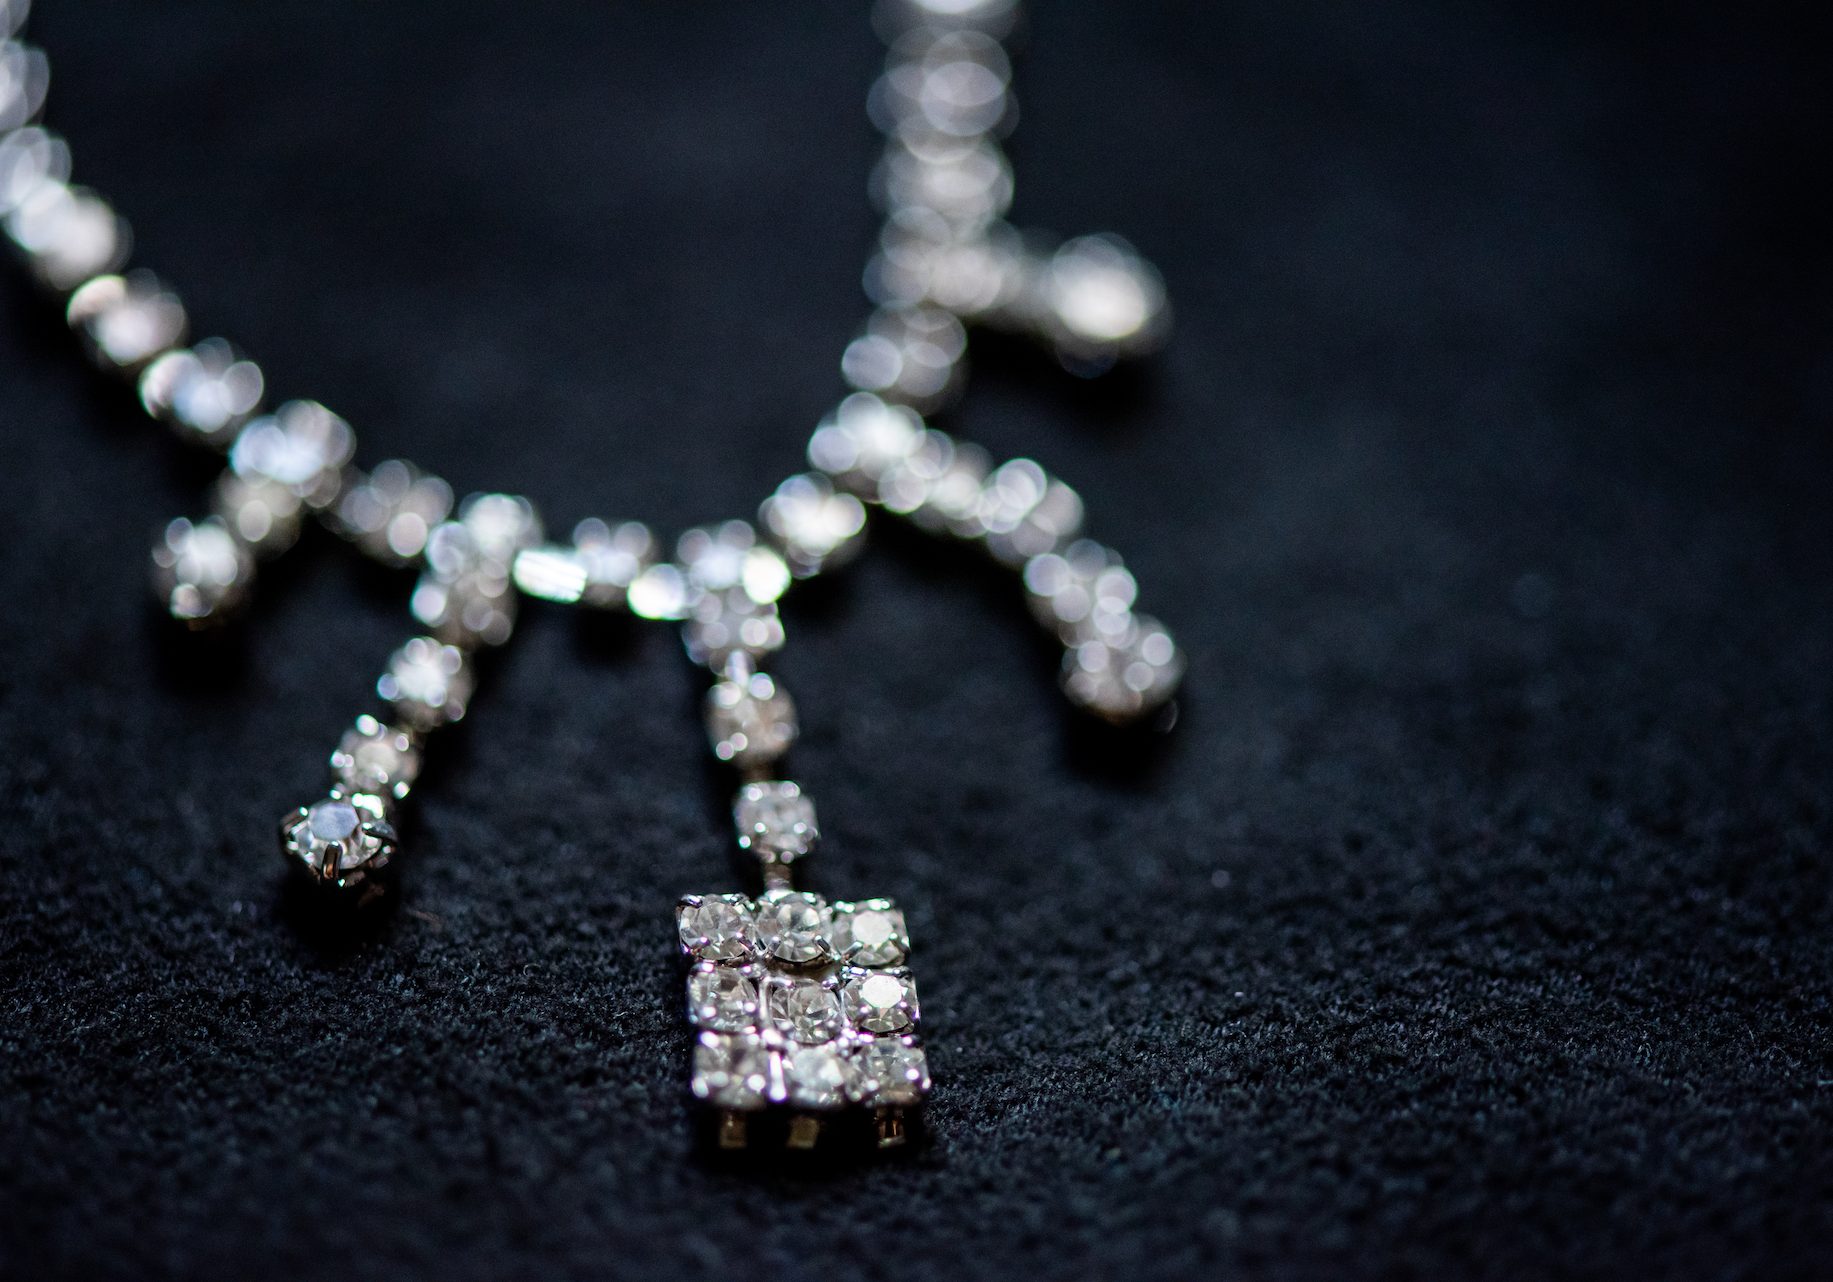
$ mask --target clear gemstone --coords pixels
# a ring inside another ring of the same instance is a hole
[[[153,361],[142,374],[139,385],[141,401],[149,414],[219,448],[242,426],[259,405],[264,391],[264,378],[258,365],[239,357],[224,339],[207,339],[186,350],[170,352]]]
[[[399,716],[415,729],[426,730],[462,719],[475,683],[463,651],[429,637],[415,637],[395,652],[377,686],[379,695],[394,706]]]
[[[851,1094],[859,1102],[877,1105],[911,1105],[919,1103],[931,1086],[924,1050],[910,1039],[872,1038],[858,1048],[851,1062],[852,1075]]]
[[[765,1012],[772,1029],[796,1042],[815,1043],[829,1041],[838,1036],[844,1027],[839,996],[831,984],[805,977],[774,975],[765,980],[763,999]]]
[[[782,755],[795,740],[798,730],[794,705],[791,698],[768,674],[758,673],[744,681],[724,680],[713,685],[706,699],[705,720],[715,756],[743,768],[768,765]]]
[[[734,654],[743,653],[755,660],[780,648],[785,640],[778,608],[772,603],[759,604],[740,588],[730,588],[722,591],[708,591],[697,598],[683,627],[683,642],[689,656],[695,662],[719,668]]]
[[[843,990],[843,997],[846,1013],[853,1026],[863,1031],[877,1034],[906,1032],[915,1025],[918,1017],[917,999],[913,980],[908,972],[900,970],[849,971]]]
[[[341,485],[341,470],[354,452],[354,433],[344,420],[316,402],[297,400],[281,405],[274,413],[251,421],[239,433],[230,451],[230,463],[238,474],[248,478],[264,477],[288,486],[311,506],[322,507],[335,500]]]
[[[70,291],[86,280],[114,269],[126,258],[132,239],[126,224],[102,198],[86,188],[73,188],[48,180],[35,186],[6,216],[6,232],[27,256],[39,281],[58,292]]]
[[[671,563],[658,563],[647,568],[632,581],[627,590],[627,601],[630,611],[639,617],[660,620],[676,620],[685,618],[694,599],[694,593],[680,569]]]
[[[718,526],[689,529],[677,541],[677,559],[691,587],[707,594],[732,594],[735,590],[751,602],[762,605],[776,601],[786,589],[791,578],[788,567],[776,550],[758,543],[755,531],[747,522],[732,520]]]
[[[11,211],[37,188],[47,183],[63,183],[70,175],[70,155],[68,147],[61,138],[39,127],[31,126],[0,136],[0,216]],[[6,0],[0,0],[0,9],[4,9]]]
[[[1142,353],[1155,346],[1164,332],[1167,313],[1164,286],[1156,270],[1119,238],[1097,234],[1068,241],[1056,251],[1043,275],[1039,293],[1051,335],[1062,363],[1080,374],[1100,373],[1120,357]]]
[[[423,474],[415,465],[401,460],[386,460],[348,486],[338,506],[338,527],[369,555],[392,564],[407,564],[423,555],[434,530],[440,528],[451,511],[454,499],[450,486],[440,477]]]
[[[881,308],[868,320],[866,333],[848,346],[842,360],[843,373],[850,385],[925,413],[933,412],[948,403],[958,389],[960,364],[966,345],[965,329],[953,314],[942,309],[922,306]]]
[[[719,1107],[744,1110],[759,1109],[783,1097],[782,1068],[779,1058],[754,1036],[707,1031],[701,1034],[696,1044],[693,1060],[691,1087],[696,1097]]]
[[[1024,580],[1032,612],[1039,621],[1056,632],[1065,644],[1072,645],[1089,638],[1124,633],[1137,592],[1137,584],[1116,553],[1091,540],[1078,540],[1060,553],[1048,553],[1034,557],[1024,566]]]
[[[830,481],[822,475],[800,474],[786,479],[760,509],[759,518],[782,550],[796,576],[807,577],[843,563],[860,548],[865,519],[864,507],[854,495],[835,492]]]
[[[41,50],[10,40],[0,40],[0,134],[15,129],[32,120],[42,106],[48,85],[49,75],[48,61]],[[9,2],[0,6],[0,18],[7,22],[5,34],[10,35],[13,25]]]
[[[180,518],[169,523],[152,554],[155,589],[172,616],[190,626],[201,626],[219,621],[234,611],[246,597],[254,570],[252,556],[220,519],[212,517],[196,523]]]
[[[905,960],[909,945],[904,915],[890,900],[876,899],[854,906],[838,905],[835,912],[834,942],[843,959],[854,965],[872,967],[895,965]]]
[[[581,598],[587,604],[602,608],[622,606],[633,583],[655,562],[655,539],[648,527],[639,522],[625,522],[613,528],[597,518],[589,518],[576,525],[573,534],[573,544],[586,576]]]
[[[757,933],[750,903],[741,896],[685,897],[677,906],[678,936],[684,948],[695,957],[709,961],[744,961],[758,953]]]
[[[763,781],[744,785],[738,792],[734,810],[737,841],[741,849],[754,850],[762,857],[788,862],[808,853],[819,836],[814,804],[793,781]]]
[[[342,885],[350,885],[386,865],[394,850],[394,833],[383,818],[380,799],[358,794],[351,797],[332,796],[291,815],[282,828],[282,847],[287,855],[320,881]]]
[[[404,798],[417,777],[421,766],[421,754],[412,736],[404,730],[379,722],[376,718],[364,714],[343,736],[329,763],[341,787],[350,792]]]
[[[477,557],[495,569],[499,577],[507,577],[516,553],[541,541],[542,525],[530,501],[519,496],[495,493],[469,495],[460,509],[459,519],[471,537]]]
[[[73,293],[67,308],[68,324],[80,331],[93,358],[101,365],[131,372],[184,339],[188,322],[183,304],[152,272],[138,269],[124,277],[111,275],[92,278]]]
[[[258,556],[272,556],[291,546],[300,533],[300,499],[291,489],[265,478],[246,479],[227,469],[218,479],[213,499],[213,507],[242,543]]]
[[[517,555],[513,567],[513,580],[516,587],[526,595],[562,604],[578,603],[585,596],[589,582],[587,569],[578,551],[572,548],[549,545],[521,550]]]
[[[1159,708],[1174,695],[1185,671],[1186,660],[1168,631],[1154,619],[1144,615],[1126,616],[1126,626],[1116,635],[1099,637],[1080,642],[1066,653],[1062,677],[1062,687],[1075,704],[1115,724],[1135,720]]]
[[[517,613],[517,596],[509,579],[497,573],[493,563],[448,579],[430,571],[422,576],[410,601],[412,614],[442,641],[467,647],[500,645],[510,639]]]
[[[870,393],[856,392],[844,399],[831,417],[822,423],[811,438],[808,449],[809,462],[843,488],[870,497],[875,496],[880,476],[918,449],[922,442],[921,422],[909,408],[890,405]]]
[[[780,891],[769,894],[759,905],[757,915],[758,936],[764,948],[776,959],[792,965],[807,965],[827,962],[833,958],[834,952],[829,936],[830,918],[825,903],[817,896],[801,892]]]
[[[988,549],[1003,563],[1018,566],[1030,558],[1062,548],[1079,534],[1083,517],[1083,504],[1073,488],[1049,477],[1035,461],[1020,458],[1002,465],[990,476],[982,493],[978,517],[985,529]]]
[[[723,1032],[747,1032],[755,1030],[759,1008],[759,996],[756,981],[742,969],[702,962],[691,971],[688,980],[689,1019],[696,1027]]]
[[[844,1104],[848,1077],[846,1060],[840,1046],[830,1043],[795,1045],[784,1056],[785,1084],[788,1102],[797,1107],[822,1109],[835,1108]]]

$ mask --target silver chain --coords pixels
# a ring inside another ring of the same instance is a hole
[[[873,309],[840,361],[848,392],[808,441],[810,471],[787,478],[761,505],[756,519],[687,530],[668,559],[646,524],[584,519],[564,542],[548,540],[533,504],[515,495],[475,494],[456,504],[449,484],[402,459],[359,470],[351,425],[320,403],[296,399],[265,410],[262,369],[222,338],[190,343],[187,310],[167,283],[145,268],[128,269],[132,232],[103,196],[71,182],[70,148],[38,122],[50,76],[45,54],[17,39],[29,0],[0,0],[0,211],[6,233],[40,286],[59,302],[95,365],[134,384],[144,409],[189,443],[227,453],[206,517],[170,521],[152,552],[154,584],[168,612],[189,628],[220,625],[249,600],[259,564],[286,553],[309,515],[377,561],[420,571],[410,609],[423,630],[393,654],[377,686],[392,721],[360,716],[333,754],[330,796],[282,821],[283,849],[326,883],[369,886],[395,851],[391,815],[418,775],[424,735],[463,716],[474,688],[473,655],[510,639],[520,596],[681,622],[689,655],[714,673],[705,716],[713,751],[742,772],[735,813],[740,845],[762,858],[768,883],[780,886],[817,836],[812,802],[773,768],[797,732],[793,704],[759,662],[784,641],[777,601],[792,584],[837,567],[859,550],[869,506],[972,545],[1020,573],[1033,613],[1065,646],[1061,685],[1074,704],[1114,724],[1149,719],[1175,694],[1185,660],[1164,625],[1133,609],[1137,585],[1117,553],[1082,536],[1082,499],[1029,458],[993,464],[987,452],[925,423],[962,394],[968,325],[994,327],[1042,341],[1072,373],[1089,376],[1158,345],[1170,319],[1159,275],[1119,237],[1092,234],[1051,246],[1005,222],[1014,176],[1000,143],[1016,120],[1005,41],[1017,19],[1015,0],[881,0],[873,18],[890,51],[868,103],[886,143],[870,187],[884,224],[865,279]]]

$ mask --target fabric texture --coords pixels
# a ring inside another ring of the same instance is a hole
[[[253,614],[229,637],[201,644],[161,626],[145,590],[150,532],[203,506],[212,460],[188,455],[99,374],[19,271],[0,278],[0,814],[0,1274],[9,1277],[1458,1277],[1822,1277],[1833,1235],[1832,560],[1824,121],[1823,55],[1776,10],[1284,1],[1198,7],[1039,3],[1017,68],[1016,223],[1127,235],[1166,275],[1179,327],[1162,356],[1098,382],[1075,381],[1024,342],[975,337],[970,395],[942,426],[1068,479],[1192,659],[1178,727],[1168,738],[1105,735],[1070,716],[1011,574],[883,521],[859,564],[788,598],[780,674],[804,712],[790,771],[820,803],[815,889],[907,906],[936,1082],[926,1144],[895,1159],[723,1162],[695,1146],[670,911],[677,894],[746,886],[696,716],[702,685],[669,630],[530,607],[457,732],[434,740],[408,822],[397,906],[357,930],[330,925],[284,891],[272,824],[325,785],[324,759],[408,628],[407,586],[318,531],[266,573]],[[405,455],[470,489],[528,493],[557,532],[588,514],[683,526],[753,512],[834,400],[874,226],[864,192],[876,145],[861,106],[882,51],[856,5],[42,3],[31,30],[55,68],[47,119],[136,228],[136,260],[176,283],[202,335],[225,334],[263,363],[274,396],[320,398],[356,425],[364,462]]]

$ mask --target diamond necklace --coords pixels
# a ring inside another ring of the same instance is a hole
[[[127,269],[130,228],[95,191],[71,184],[68,145],[37,122],[50,76],[44,53],[15,39],[30,0],[0,0],[0,211],[8,238],[100,368],[132,381],[147,412],[190,442],[228,454],[205,517],[170,521],[152,548],[153,582],[166,611],[189,629],[223,625],[249,600],[259,563],[283,555],[311,516],[378,562],[419,571],[409,608],[422,630],[392,655],[376,687],[390,719],[360,715],[333,752],[328,794],[282,819],[279,844],[291,869],[319,887],[365,902],[383,891],[398,847],[392,817],[417,780],[427,735],[464,717],[475,688],[475,655],[510,640],[521,596],[680,623],[687,654],[715,676],[703,710],[712,751],[737,771],[736,844],[759,862],[762,894],[685,895],[675,911],[695,1038],[689,1082],[724,1146],[747,1144],[756,1118],[797,1148],[868,1119],[880,1145],[897,1145],[929,1087],[904,915],[891,900],[829,901],[794,886],[819,834],[813,802],[778,766],[798,727],[792,700],[759,664],[784,643],[778,601],[792,584],[838,567],[860,550],[869,506],[972,545],[1019,572],[1034,616],[1064,644],[1061,687],[1074,705],[1116,726],[1167,715],[1185,660],[1164,625],[1133,609],[1137,585],[1117,553],[1083,536],[1080,496],[1028,458],[994,465],[985,451],[925,424],[962,393],[968,325],[995,327],[1045,342],[1069,371],[1089,377],[1156,346],[1170,320],[1159,275],[1117,236],[1082,236],[1051,247],[1004,222],[1014,178],[999,143],[1015,121],[1005,41],[1017,22],[1016,0],[880,0],[873,17],[890,50],[867,105],[886,143],[871,186],[884,223],[865,281],[874,308],[840,363],[849,392],[809,439],[809,472],[787,478],[759,508],[757,526],[738,519],[684,532],[667,559],[646,524],[583,519],[566,542],[548,542],[533,504],[517,495],[475,494],[456,504],[449,484],[401,459],[358,470],[352,427],[318,402],[294,399],[266,412],[262,370],[221,338],[189,344],[185,306],[151,271]]]

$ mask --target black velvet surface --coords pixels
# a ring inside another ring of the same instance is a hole
[[[897,896],[910,908],[936,1080],[928,1145],[898,1160],[735,1169],[695,1150],[669,911],[679,892],[741,886],[694,710],[701,686],[666,629],[601,627],[536,608],[418,790],[397,909],[358,931],[331,929],[282,893],[271,823],[323,785],[323,759],[407,627],[407,586],[317,534],[268,574],[257,611],[227,643],[201,647],[158,626],[144,590],[149,531],[200,506],[209,474],[93,372],[19,272],[0,280],[0,806],[0,1276],[172,1277],[1666,1277],[1823,1277],[1833,1220],[1829,879],[1833,745],[1827,221],[1824,57],[1780,12],[1404,3],[1039,4],[1019,71],[1019,223],[1126,233],[1164,269],[1181,326],[1163,357],[1101,384],[1072,381],[1024,344],[978,341],[972,395],[944,424],[1004,455],[1031,453],[1083,491],[1094,534],[1121,548],[1192,657],[1181,724],[1163,743],[1105,740],[1068,717],[1011,577],[890,526],[845,578],[791,596],[780,672],[804,708],[794,770],[821,803],[820,890]],[[178,283],[202,332],[229,335],[264,363],[275,395],[319,397],[357,425],[365,459],[410,455],[469,488],[526,491],[559,530],[588,513],[683,525],[752,511],[833,399],[873,226],[862,191],[875,146],[860,105],[881,52],[855,5],[44,3],[32,31],[54,57],[52,122],[137,229],[138,260]]]

